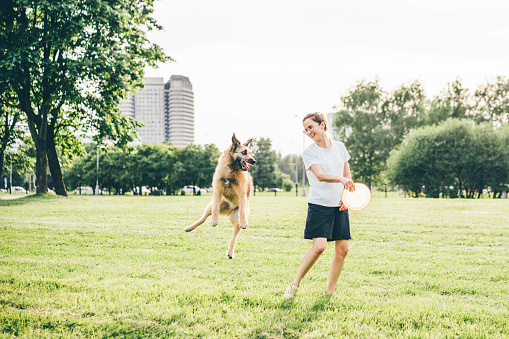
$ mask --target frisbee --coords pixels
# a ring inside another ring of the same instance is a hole
[[[355,191],[351,192],[346,189],[343,190],[342,197],[342,202],[348,209],[356,211],[361,210],[365,208],[369,205],[371,198],[371,193],[368,187],[361,183],[354,183],[355,187]]]

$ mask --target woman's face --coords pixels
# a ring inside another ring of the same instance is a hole
[[[313,120],[310,117],[303,122],[303,127],[306,134],[308,136],[315,142],[323,137],[324,131],[323,125],[322,123],[318,123]]]

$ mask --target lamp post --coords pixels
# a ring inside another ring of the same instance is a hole
[[[99,162],[99,143],[97,146],[97,170],[96,181],[95,194],[98,195],[99,195]]]
[[[295,164],[295,185],[296,193],[296,197],[298,197],[298,156],[296,153]]]
[[[304,160],[302,159],[303,160],[302,173],[302,197],[306,197],[305,184],[305,169]],[[303,133],[303,152],[304,154],[305,146],[305,136]],[[303,158],[303,153],[302,156]]]
[[[305,184],[305,166],[303,162],[302,169],[302,184],[301,182],[302,188],[302,197],[306,197]],[[303,149],[302,158],[305,148],[305,134],[303,134]],[[296,159],[296,183],[297,181],[297,173],[298,169],[297,162],[298,164],[298,159]],[[299,120],[299,116],[295,114],[294,117],[298,118]],[[302,129],[302,126],[301,127]]]
[[[9,193],[12,194],[12,161],[11,159],[10,166],[10,174],[9,189]]]

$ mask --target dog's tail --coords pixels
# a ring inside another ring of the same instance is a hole
[[[212,203],[210,203],[205,209],[205,210],[201,218],[194,223],[185,228],[186,233],[187,232],[190,232],[205,222],[205,221],[211,214],[212,207]]]

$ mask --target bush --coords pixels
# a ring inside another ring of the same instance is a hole
[[[497,187],[499,191],[509,182],[507,170],[509,163],[507,153],[507,143],[506,132],[495,132],[492,127],[474,126],[471,122],[450,119],[437,126],[428,126],[414,130],[407,135],[402,144],[392,151],[388,161],[387,177],[392,184],[400,186],[405,190],[412,192],[417,197],[421,191],[428,197],[437,198],[441,196],[453,198],[463,196],[464,191],[468,198],[479,197],[484,189]]]

